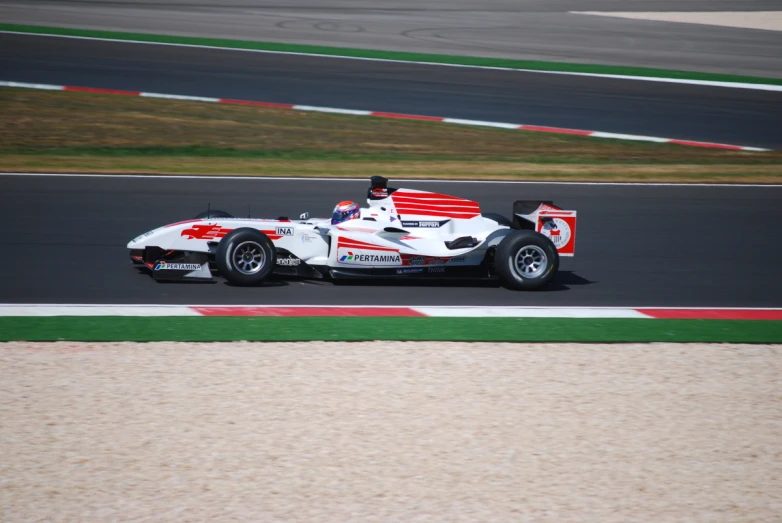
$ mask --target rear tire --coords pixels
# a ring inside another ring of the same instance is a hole
[[[535,231],[521,230],[507,235],[500,243],[497,248],[494,261],[494,267],[504,286],[514,290],[536,290],[548,285],[556,275],[559,265],[559,256],[556,248],[549,238]]]
[[[265,234],[258,230],[250,228],[238,228],[226,235],[219,243],[215,258],[216,263],[221,275],[229,282],[235,285],[243,286],[256,285],[262,282],[272,271],[276,264],[276,250],[273,243]]]
[[[227,212],[219,210],[208,210],[197,214],[194,218],[197,219],[225,218],[233,218],[233,215]]]

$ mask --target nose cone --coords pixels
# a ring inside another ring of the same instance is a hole
[[[153,230],[140,235],[133,239],[127,244],[127,248],[131,249],[135,249],[144,248],[146,245],[147,241],[158,229]]]

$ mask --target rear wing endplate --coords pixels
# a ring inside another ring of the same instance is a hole
[[[514,227],[520,229],[532,229],[550,238],[554,244],[560,256],[571,257],[575,254],[577,211],[573,210],[564,210],[553,205],[552,201],[528,200],[514,202]]]

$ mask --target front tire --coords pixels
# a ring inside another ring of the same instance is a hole
[[[256,285],[262,282],[274,269],[276,262],[276,250],[271,240],[261,231],[250,228],[238,228],[226,235],[219,243],[215,258],[218,269],[227,281],[235,285],[243,286]]]
[[[536,290],[548,285],[556,275],[559,265],[559,255],[551,240],[538,232],[526,230],[520,230],[507,235],[500,243],[497,248],[494,261],[494,267],[504,286],[514,290]]]

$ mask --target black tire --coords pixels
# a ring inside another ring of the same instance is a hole
[[[233,218],[233,215],[227,212],[219,210],[213,210],[204,211],[198,214],[193,218],[198,219],[223,218]]]
[[[481,216],[495,221],[502,226],[512,227],[512,223],[510,219],[498,213],[482,213]]]
[[[495,254],[494,267],[504,286],[514,290],[536,290],[548,285],[556,275],[559,265],[559,256],[555,246],[551,240],[538,232],[526,230],[520,230],[507,235],[498,246]]]
[[[219,243],[215,258],[216,263],[221,275],[229,282],[235,285],[246,286],[259,284],[271,273],[276,264],[276,250],[273,243],[265,234],[258,230],[250,228],[238,228],[226,235]]]

